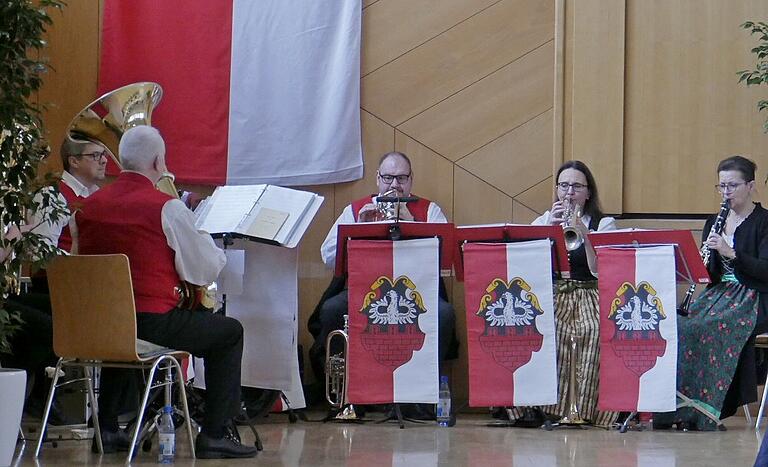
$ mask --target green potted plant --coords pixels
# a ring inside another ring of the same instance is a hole
[[[51,186],[52,176],[41,182],[36,173],[40,163],[49,151],[44,135],[40,109],[33,100],[48,67],[41,53],[46,44],[42,37],[46,27],[52,23],[48,11],[52,8],[62,8],[63,2],[56,0],[7,0],[0,3],[0,253],[2,260],[0,279],[0,352],[10,352],[9,336],[23,324],[17,315],[5,305],[9,295],[16,292],[22,263],[27,261],[39,265],[59,252],[56,247],[48,244],[39,235],[28,231],[25,220],[31,210],[43,213],[43,222],[54,220],[67,213],[66,208],[57,201],[56,189]],[[0,371],[0,430],[0,466],[11,464],[24,400],[25,371],[4,369]]]
[[[739,83],[744,83],[748,86],[764,84],[768,84],[768,23],[764,22],[759,22],[747,21],[740,26],[744,29],[749,30],[751,35],[758,35],[758,45],[751,49],[751,53],[755,54],[756,58],[756,63],[754,68],[749,70],[743,70],[738,72],[739,78]],[[768,100],[762,99],[757,102],[757,111],[762,111],[768,108]],[[765,132],[768,133],[768,118],[766,118],[763,127]],[[765,181],[768,183],[768,176]]]

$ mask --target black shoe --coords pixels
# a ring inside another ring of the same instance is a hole
[[[206,459],[233,458],[251,458],[256,456],[258,452],[257,448],[252,446],[246,446],[241,443],[238,437],[229,434],[219,439],[212,438],[204,433],[199,433],[195,442],[195,458]]]
[[[104,454],[119,452],[117,451],[125,452],[129,451],[130,442],[131,440],[127,432],[119,429],[117,432],[101,430],[101,436]],[[97,441],[94,437],[91,449],[93,453],[99,453]]]

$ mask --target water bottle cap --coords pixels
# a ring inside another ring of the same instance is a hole
[[[163,411],[163,413],[170,414],[174,413],[173,412],[173,407],[169,406],[164,406]]]
[[[448,381],[448,376],[441,376],[440,378],[440,382],[442,383],[446,383],[447,385]]]

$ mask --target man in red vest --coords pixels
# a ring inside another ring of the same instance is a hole
[[[413,174],[409,158],[401,152],[390,152],[381,157],[376,175],[378,194],[374,194],[358,200],[345,207],[328,233],[321,247],[321,256],[326,266],[332,268],[335,264],[338,225],[381,220],[376,205],[376,197],[392,191],[391,196],[410,197],[413,180]],[[322,374],[325,355],[325,342],[330,331],[343,328],[343,318],[348,308],[348,293],[343,280],[335,279],[321,300],[309,320],[308,326],[315,339],[309,355],[317,377]],[[441,284],[441,295],[438,300],[438,353],[441,361],[447,358],[455,358],[457,345],[455,337],[455,315]],[[447,219],[437,204],[425,198],[420,198],[416,201],[407,203],[400,210],[400,219],[421,222],[446,223]]]
[[[177,287],[182,280],[195,285],[204,285],[214,281],[225,264],[225,253],[215,245],[210,235],[196,229],[194,214],[179,200],[157,190],[155,185],[165,171],[165,144],[158,131],[150,126],[139,126],[126,131],[120,142],[120,152],[123,169],[114,183],[100,190],[87,199],[71,224],[73,232],[73,250],[81,254],[125,254],[129,257],[137,315],[137,334],[139,338],[165,347],[184,350],[204,359],[206,384],[205,419],[195,444],[197,458],[225,458],[254,457],[257,452],[256,448],[242,445],[231,420],[240,412],[240,390],[243,329],[238,320],[199,309],[189,310],[176,308],[179,299]],[[118,428],[117,417],[123,388],[119,376],[102,372],[99,418],[105,449],[119,450],[128,448],[127,434]]]
[[[73,212],[77,210],[86,198],[99,189],[99,184],[104,180],[107,161],[107,154],[101,146],[87,141],[74,141],[66,137],[61,147],[61,154],[64,170],[58,186],[60,204],[65,205]],[[69,216],[61,217],[53,222],[43,222],[41,214],[37,214],[32,217],[30,224],[36,226],[34,231],[44,236],[54,245],[67,252],[71,251],[71,237],[68,226]]]

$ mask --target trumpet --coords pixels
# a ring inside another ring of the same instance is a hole
[[[375,220],[380,221],[399,220],[399,202],[380,201],[381,198],[397,197],[397,189],[391,189],[377,197]]]
[[[583,214],[583,208],[581,205],[573,203],[569,197],[564,200],[565,206],[563,227],[565,240],[565,246],[568,251],[572,251],[576,250],[582,246],[584,242],[583,236],[580,230],[576,229],[574,226],[576,222],[581,222],[581,218]]]

